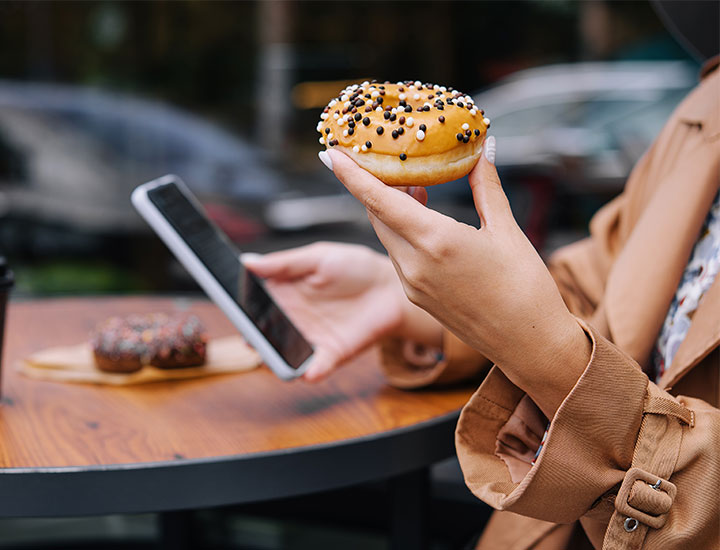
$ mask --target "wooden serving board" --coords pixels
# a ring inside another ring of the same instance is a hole
[[[91,347],[88,343],[70,346],[54,347],[38,351],[19,361],[17,365],[19,371],[29,377],[51,381],[119,385],[131,385],[159,381],[194,378],[247,371],[257,367],[262,363],[259,355],[238,334],[227,337],[212,339],[208,342],[206,362],[203,366],[172,369],[161,369],[148,365],[133,373],[112,373],[101,371],[96,367]]]

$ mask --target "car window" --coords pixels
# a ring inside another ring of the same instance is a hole
[[[641,139],[648,144],[652,142],[679,103],[687,95],[688,90],[675,90],[666,93],[664,97],[658,101],[636,105],[631,109],[621,114],[617,113],[613,116],[599,122],[597,129],[611,132],[617,136],[628,135]]]
[[[0,125],[0,183],[17,183],[26,181],[28,178],[28,163],[27,154],[25,150],[17,144],[13,142]]]
[[[563,120],[567,117],[569,105],[566,103],[560,103],[541,105],[524,108],[496,116],[492,118],[491,129],[492,134],[499,137],[534,134],[549,126],[557,125],[558,120]]]
[[[491,132],[498,137],[515,136],[526,136],[536,134],[546,129],[562,127],[591,129],[599,132],[606,131],[610,128],[633,128],[649,142],[658,132],[677,104],[688,91],[684,89],[677,90],[654,90],[649,94],[642,90],[631,94],[625,93],[620,95],[610,92],[586,98],[563,102],[550,103],[521,108],[495,116],[492,120]]]
[[[63,111],[56,114],[63,122],[88,135],[97,142],[101,143],[106,150],[127,160],[133,160],[139,162],[154,162],[162,160],[169,161],[186,159],[192,155],[192,149],[186,141],[169,130],[163,131],[163,128],[147,124],[142,124],[126,117],[114,117],[110,115],[102,116],[94,113]]]
[[[653,103],[642,100],[609,100],[600,98],[587,101],[578,106],[578,112],[576,118],[577,122],[585,127],[592,128],[598,127],[606,125],[608,121],[620,119],[624,118],[639,110]]]

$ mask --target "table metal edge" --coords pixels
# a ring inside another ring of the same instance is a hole
[[[369,481],[387,478],[422,468],[454,455],[454,431],[460,409],[413,425],[357,437],[319,444],[261,452],[215,457],[139,463],[41,468],[0,468],[0,517],[59,517],[150,512],[205,508],[275,499],[335,489]]]

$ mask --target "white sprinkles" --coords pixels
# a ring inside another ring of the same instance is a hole
[[[329,121],[335,121],[338,127],[334,129],[341,135],[345,146],[350,146],[347,140],[366,140],[360,145],[352,145],[353,153],[366,152],[373,147],[372,141],[366,138],[398,140],[402,143],[405,130],[415,127],[415,120],[409,113],[418,112],[444,111],[429,118],[423,114],[419,119],[429,124],[420,124],[414,135],[414,139],[421,142],[433,134],[433,127],[427,128],[431,123],[436,124],[435,119],[444,127],[452,127],[453,111],[460,109],[468,112],[473,118],[480,112],[483,124],[478,128],[471,128],[471,123],[463,122],[456,130],[457,141],[466,144],[483,136],[490,125],[490,119],[484,116],[484,111],[475,106],[471,97],[456,90],[435,84],[424,84],[419,81],[397,82],[397,105],[389,105],[392,100],[385,87],[394,86],[388,82],[383,83],[366,81],[361,84],[354,84],[347,87],[323,109],[316,130],[322,134],[318,141],[329,148],[340,144]],[[407,152],[401,152],[399,156],[402,161],[408,158]],[[408,104],[409,92],[413,101],[422,103]],[[373,113],[382,113],[379,121]]]

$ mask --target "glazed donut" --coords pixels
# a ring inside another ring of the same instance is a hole
[[[343,151],[359,165],[389,185],[429,186],[455,180],[467,174],[479,158],[490,121],[468,96],[452,88],[413,81],[379,83],[366,81],[346,88],[324,108],[316,130],[321,133],[320,144]]]
[[[128,373],[137,371],[147,365],[165,369],[199,366],[205,362],[207,339],[204,328],[197,316],[184,314],[168,315],[161,312],[143,315],[130,315],[126,317],[112,317],[99,324],[92,337],[91,343],[97,367],[102,371],[118,373]]]

